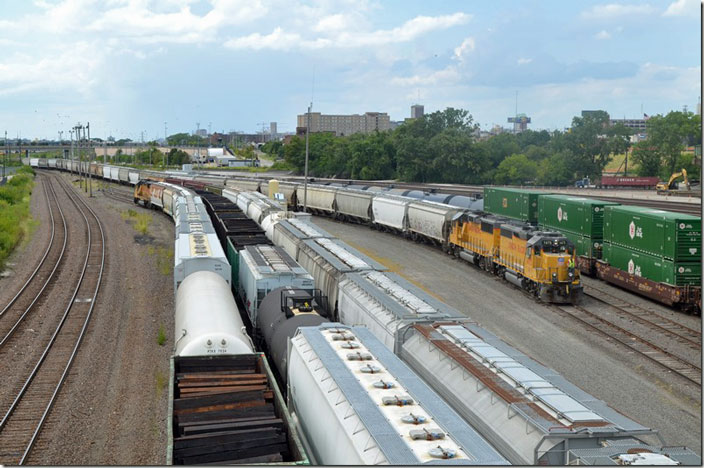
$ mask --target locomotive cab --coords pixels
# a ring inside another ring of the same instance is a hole
[[[540,283],[540,289],[536,293],[544,300],[555,302],[577,302],[581,296],[582,288],[579,276],[579,272],[575,267],[575,246],[570,240],[558,233],[537,231],[532,236],[526,243],[526,264],[531,266],[536,280]]]

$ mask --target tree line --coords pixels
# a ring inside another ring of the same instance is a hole
[[[447,108],[404,123],[391,131],[337,137],[327,132],[309,135],[309,176],[363,179],[397,179],[403,181],[478,184],[511,184],[566,185],[584,177],[599,180],[603,170],[615,155],[629,151],[632,130],[619,123],[611,125],[607,112],[599,111],[573,118],[571,128],[564,131],[529,130],[519,133],[501,133],[484,140],[477,139],[478,127],[467,110]],[[665,116],[654,116],[647,121],[648,139],[633,146],[631,167],[636,166],[637,175],[655,175],[665,178],[676,169],[692,164],[692,157],[681,153],[688,146],[701,144],[701,117],[687,112],[671,112]],[[261,150],[286,161],[298,173],[303,173],[305,160],[305,137],[296,136],[286,145],[276,142],[267,143]]]

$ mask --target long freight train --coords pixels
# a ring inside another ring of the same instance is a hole
[[[552,370],[540,365],[413,286],[366,261],[327,233],[279,213],[271,213],[260,224],[268,226],[266,231],[285,250],[311,258],[309,272],[328,295],[335,287],[339,314],[349,326],[369,326],[348,330],[320,327],[328,318],[315,312],[317,300],[304,294],[282,294],[282,288],[270,292],[260,304],[259,327],[278,343],[277,370],[280,361],[293,362],[292,353],[282,359],[281,341],[285,338],[309,356],[320,349],[328,365],[313,367],[327,390],[342,391],[350,376],[340,372],[339,362],[353,369],[367,361],[367,353],[376,361],[357,371],[380,376],[380,386],[403,389],[408,393],[391,397],[389,406],[407,407],[410,424],[432,421],[424,412],[418,419],[413,406],[417,400],[441,404],[442,399],[412,396],[419,390],[417,373],[509,461],[528,464],[623,464],[700,463],[700,458],[683,447],[661,447],[656,432],[632,421],[565,381]],[[220,274],[192,272],[179,284],[177,304],[185,308],[186,314],[177,313],[176,340],[181,353],[203,356],[174,356],[171,408],[169,461],[190,463],[227,462],[265,462],[294,453],[301,456],[297,463],[306,462],[302,445],[322,447],[330,453],[329,445],[320,440],[354,438],[364,426],[365,434],[378,431],[381,426],[367,423],[350,432],[343,426],[367,406],[355,391],[346,412],[333,431],[324,430],[311,418],[306,417],[315,385],[302,384],[306,391],[288,391],[289,411],[282,415],[278,390],[263,355],[249,352],[251,343],[242,331],[241,322],[229,291],[231,287]],[[461,452],[443,443],[455,441],[461,432],[426,429],[415,437],[411,427],[404,439],[441,441],[435,451],[415,450],[412,442],[400,447],[413,452],[399,455],[397,442],[385,445],[408,464],[471,454],[459,462],[500,463],[502,459],[484,450],[481,440],[460,444]],[[401,372],[403,379],[385,379],[399,369],[383,350],[382,342],[416,373]],[[326,357],[336,341],[347,351],[340,362]],[[243,424],[260,424],[262,433],[233,420],[229,412],[236,409]],[[224,309],[227,320],[209,318],[213,308]],[[259,385],[254,395],[238,385]],[[240,404],[227,399],[240,389]],[[383,463],[392,462],[385,453],[374,460]],[[277,454],[262,454],[266,447],[280,450]],[[485,390],[476,395],[463,393],[471,389]],[[301,380],[307,373],[298,371],[294,377]],[[298,325],[314,325],[307,333]],[[466,385],[469,377],[476,380],[476,386]],[[193,204],[202,204],[201,197],[193,197]],[[290,377],[291,368],[278,372]],[[199,298],[199,293],[219,300]],[[353,266],[359,271],[342,271]],[[381,343],[372,344],[375,335]],[[190,317],[195,326],[182,317]]]

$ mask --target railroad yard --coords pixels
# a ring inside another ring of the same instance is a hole
[[[91,199],[76,184],[75,175],[44,170],[38,172],[31,202],[32,212],[39,225],[31,239],[13,255],[0,282],[0,307],[8,306],[0,315],[0,370],[5,377],[0,384],[0,464],[162,464],[175,461],[165,458],[172,436],[166,432],[171,423],[169,359],[181,337],[175,340],[174,311],[176,307],[174,269],[174,223],[169,215],[134,204],[135,192],[131,187],[94,179]],[[583,274],[580,278],[584,298],[578,304],[541,302],[515,286],[433,246],[366,226],[315,215],[311,222],[379,265],[376,270],[398,275],[432,298],[441,301],[523,353],[637,423],[657,430],[667,445],[685,445],[700,455],[702,450],[701,423],[701,317],[681,312]],[[52,349],[42,356],[65,312],[66,318]],[[61,376],[75,347],[75,359],[65,376]],[[370,349],[380,346],[366,339],[360,340]],[[257,376],[266,385],[265,373],[259,366]],[[65,377],[63,385],[51,401],[55,387]],[[384,365],[394,369],[391,352]],[[36,422],[43,420],[43,428],[35,434]],[[252,457],[252,462],[281,460]],[[305,349],[301,334],[295,342]],[[270,357],[270,366],[276,368],[278,361]],[[186,443],[196,435],[178,438]],[[312,346],[317,343],[311,335],[306,335]],[[257,316],[247,309],[254,324]],[[18,321],[27,310],[26,321]],[[179,454],[191,454],[186,447]]]

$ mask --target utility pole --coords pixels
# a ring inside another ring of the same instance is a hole
[[[70,141],[69,162],[69,169],[71,174],[73,174],[72,166],[73,160],[73,129],[69,130],[70,136]]]
[[[167,123],[165,120],[164,125],[164,137],[165,145],[167,145]],[[169,160],[168,159],[168,151],[166,154],[166,166],[168,167]]]
[[[89,121],[87,125],[88,137],[88,155],[89,159],[88,168],[88,179],[89,193],[89,197],[92,197],[92,174],[90,168],[90,162],[92,162],[92,142],[90,136],[90,124]]]
[[[307,116],[306,133],[306,146],[305,155],[304,178],[304,212],[307,212],[307,192],[308,172],[309,150],[309,144],[310,122],[310,114],[312,106],[312,101],[308,108]]]
[[[5,177],[5,173],[6,169],[5,168],[7,156],[7,131],[5,131],[4,142],[5,149],[3,157],[3,168],[2,179],[4,182]]]

